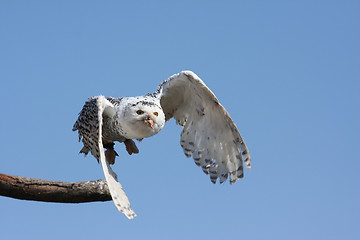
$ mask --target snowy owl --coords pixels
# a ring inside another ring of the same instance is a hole
[[[80,113],[78,118],[73,127],[73,131],[78,131],[79,141],[82,140],[83,146],[80,152],[86,155],[90,152],[101,163],[110,192],[115,205],[119,211],[123,213],[130,219],[136,216],[122,187],[117,179],[117,175],[112,171],[110,164],[114,164],[117,154],[114,149],[114,141],[124,142],[128,154],[140,153],[133,139],[140,140],[150,137],[158,133],[164,127],[165,123],[173,117],[182,128],[180,143],[186,157],[193,157],[195,164],[201,167],[204,173],[209,175],[212,182],[216,184],[217,178],[221,184],[229,177],[231,184],[243,177],[243,160],[247,168],[251,169],[251,162],[249,151],[236,126],[225,109],[211,91],[197,75],[190,71],[183,71],[172,76],[161,83],[155,93],[134,97],[124,97],[116,98],[100,96],[91,97],[87,100]]]

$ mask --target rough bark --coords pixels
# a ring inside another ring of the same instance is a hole
[[[32,178],[2,174],[0,172],[0,195],[17,199],[39,201],[65,203],[77,203],[101,201],[108,201],[112,199],[106,183],[105,180],[100,180],[80,182],[70,182],[52,181]]]

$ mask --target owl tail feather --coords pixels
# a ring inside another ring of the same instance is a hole
[[[99,145],[100,159],[101,163],[107,184],[114,203],[117,209],[124,214],[127,218],[132,219],[136,216],[135,212],[130,208],[130,203],[121,185],[117,179],[117,175],[111,168],[105,156],[102,139],[102,114],[106,107],[108,107],[107,101],[104,96],[99,96],[97,103],[99,111],[98,114],[99,130],[98,147]]]

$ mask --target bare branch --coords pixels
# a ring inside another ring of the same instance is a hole
[[[0,172],[0,195],[17,199],[49,202],[68,203],[77,203],[101,201],[108,201],[112,199],[106,183],[105,180],[101,180],[81,182],[70,182],[52,181],[32,178],[2,174]]]

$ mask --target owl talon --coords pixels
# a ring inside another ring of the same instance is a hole
[[[105,151],[105,155],[106,159],[109,163],[109,164],[113,165],[115,162],[116,155],[117,157],[118,155],[114,149],[108,149]]]
[[[115,162],[116,155],[117,156],[119,156],[115,150],[114,149],[114,144],[116,143],[111,142],[113,143],[105,143],[104,142],[103,147],[106,148],[105,155],[106,159],[109,163],[109,164],[113,165]]]
[[[129,155],[132,155],[132,153],[136,153],[135,154],[139,153],[139,151],[134,141],[130,139],[128,139],[124,141],[124,143],[126,147],[126,149]]]

